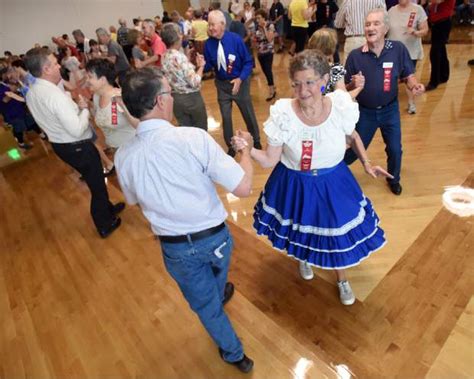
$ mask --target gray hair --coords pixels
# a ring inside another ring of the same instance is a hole
[[[130,71],[126,76],[122,84],[122,97],[126,107],[132,116],[140,119],[152,111],[156,103],[155,102],[156,96],[162,92],[163,88],[163,82],[164,74],[159,70],[152,67],[146,67],[141,69]]]
[[[209,11],[208,20],[211,18],[214,18],[221,22],[225,25],[226,25],[226,21],[224,13],[220,10],[214,10],[210,12]]]
[[[379,13],[383,13],[383,20],[384,24],[388,29],[390,25],[389,18],[389,16],[387,10],[384,8],[378,7],[380,8],[375,8],[368,11],[366,15],[365,20],[370,14]]]
[[[120,18],[118,21],[118,22],[121,26],[125,26],[126,24],[126,20],[124,18]]]
[[[161,31],[161,37],[167,48],[169,48],[173,45],[178,41],[180,40],[181,31],[178,25],[174,23],[166,23],[163,27]]]
[[[109,31],[102,27],[101,27],[97,29],[96,30],[96,34],[99,36],[110,36],[110,35]]]
[[[289,71],[290,79],[293,80],[296,73],[301,71],[313,69],[315,73],[322,77],[330,72],[330,66],[326,57],[320,52],[316,50],[304,50],[296,55],[290,62],[289,67]]]
[[[142,21],[142,27],[143,25],[147,25],[154,28],[152,29],[154,29],[156,24],[155,24],[154,20],[148,18]]]
[[[34,48],[29,50],[26,54],[25,59],[25,65],[27,69],[34,77],[38,78],[42,76],[42,72],[44,67],[48,62],[48,58],[51,52],[42,48]]]
[[[77,29],[73,31],[72,34],[74,36],[78,36],[85,37],[84,33],[79,29]]]

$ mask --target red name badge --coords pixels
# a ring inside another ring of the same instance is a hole
[[[393,62],[387,62],[383,63],[383,70],[384,74],[383,83],[383,91],[386,92],[390,92],[391,88],[391,75],[393,67]]]
[[[312,157],[313,153],[313,141],[309,140],[303,140],[302,143],[301,165],[301,171],[307,171],[311,170]]]
[[[111,119],[112,125],[117,125],[118,121],[117,107],[117,103],[116,101],[112,101],[111,106]]]
[[[412,28],[413,27],[416,15],[416,12],[411,12],[409,18],[407,27],[410,28]]]

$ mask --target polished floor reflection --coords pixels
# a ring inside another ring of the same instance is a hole
[[[452,70],[450,81],[419,99],[417,115],[411,116],[405,112],[406,96],[401,92],[404,157],[402,174],[403,194],[399,198],[392,195],[384,183],[365,176],[357,164],[352,168],[361,185],[376,207],[389,241],[386,247],[348,273],[358,301],[347,308],[339,303],[333,273],[315,269],[316,278],[308,282],[299,279],[296,262],[273,250],[263,238],[256,237],[252,227],[253,206],[270,172],[256,167],[253,195],[247,199],[239,199],[220,190],[221,197],[229,212],[229,223],[236,241],[230,277],[236,286],[236,295],[226,308],[248,353],[255,361],[254,378],[372,378],[391,377],[414,378],[466,378],[474,376],[472,281],[474,241],[473,218],[458,218],[442,208],[441,196],[445,186],[463,184],[474,188],[474,77],[466,60],[474,58],[474,47],[468,44],[454,44],[448,46]],[[51,154],[47,155],[38,140],[34,148],[18,161],[3,155],[16,146],[1,140],[0,200],[0,378],[125,378],[134,377],[167,378],[231,378],[244,376],[220,360],[216,349],[163,267],[160,250],[138,208],[129,206],[123,214],[123,226],[106,241],[96,235],[88,215],[88,191],[77,175]],[[264,76],[258,69],[252,80],[253,98],[260,126],[269,114]],[[206,80],[203,92],[212,122],[211,134],[222,144],[222,133],[214,83]],[[277,54],[274,65],[278,97],[291,96],[286,73],[289,57]],[[384,164],[385,155],[379,135],[369,149],[371,160]],[[425,59],[418,67],[418,76],[425,84],[429,75],[429,61]],[[114,177],[107,182],[113,200],[123,199],[116,181]],[[234,109],[234,126],[243,127],[239,111]]]

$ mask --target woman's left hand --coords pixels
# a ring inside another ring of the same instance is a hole
[[[393,179],[394,177],[380,166],[373,166],[368,162],[367,161],[364,165],[365,172],[374,178],[383,177]]]

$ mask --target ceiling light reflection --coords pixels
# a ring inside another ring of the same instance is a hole
[[[220,128],[220,122],[219,122],[212,116],[208,116],[208,121],[207,119],[208,126],[208,130],[215,130]]]
[[[297,363],[294,369],[293,368],[294,375],[294,379],[305,379],[308,371],[313,365],[314,363],[311,361],[305,358],[300,358]]]

